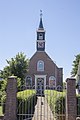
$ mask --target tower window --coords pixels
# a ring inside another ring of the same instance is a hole
[[[44,71],[44,62],[41,60],[40,59],[37,63],[37,71]]]
[[[39,35],[39,39],[42,40],[43,40],[43,34],[41,32]]]

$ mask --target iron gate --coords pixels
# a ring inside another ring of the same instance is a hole
[[[19,91],[17,96],[18,98],[17,115],[17,120],[65,120],[65,92],[63,92],[63,91],[60,87],[54,88],[49,88],[49,86],[46,86],[46,88],[44,91],[43,85],[38,84],[40,85],[36,87],[38,88],[35,91],[35,86],[32,87],[28,86],[24,86],[22,87],[20,93]]]

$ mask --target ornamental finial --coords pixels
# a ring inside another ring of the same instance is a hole
[[[42,10],[40,10],[40,18],[42,18],[42,14],[43,16],[42,11]]]
[[[43,29],[43,25],[42,18],[42,10],[40,10],[40,18],[39,29]]]

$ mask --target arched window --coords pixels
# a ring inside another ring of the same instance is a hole
[[[52,88],[56,87],[56,78],[54,76],[50,76],[49,79],[49,87]]]
[[[42,40],[43,38],[43,34],[41,32],[39,35],[39,39]]]
[[[26,76],[26,86],[32,86],[32,77],[30,76]]]
[[[40,59],[37,63],[37,71],[44,71],[44,62],[41,60]]]

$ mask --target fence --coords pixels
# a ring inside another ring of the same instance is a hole
[[[43,86],[38,86],[38,90],[36,93],[35,87],[28,87],[30,86],[23,87],[23,91],[21,88],[21,91],[17,93],[17,81],[16,77],[12,76],[8,78],[7,93],[5,109],[5,113],[3,119],[4,120],[76,120],[77,113],[76,100],[75,82],[75,79],[69,78],[66,80],[67,84],[67,89],[66,93],[60,90],[57,91],[56,88],[54,91],[52,87],[51,90],[47,85],[45,90],[43,90]],[[65,98],[66,100],[66,106],[65,103]],[[58,99],[55,101],[56,97]]]

